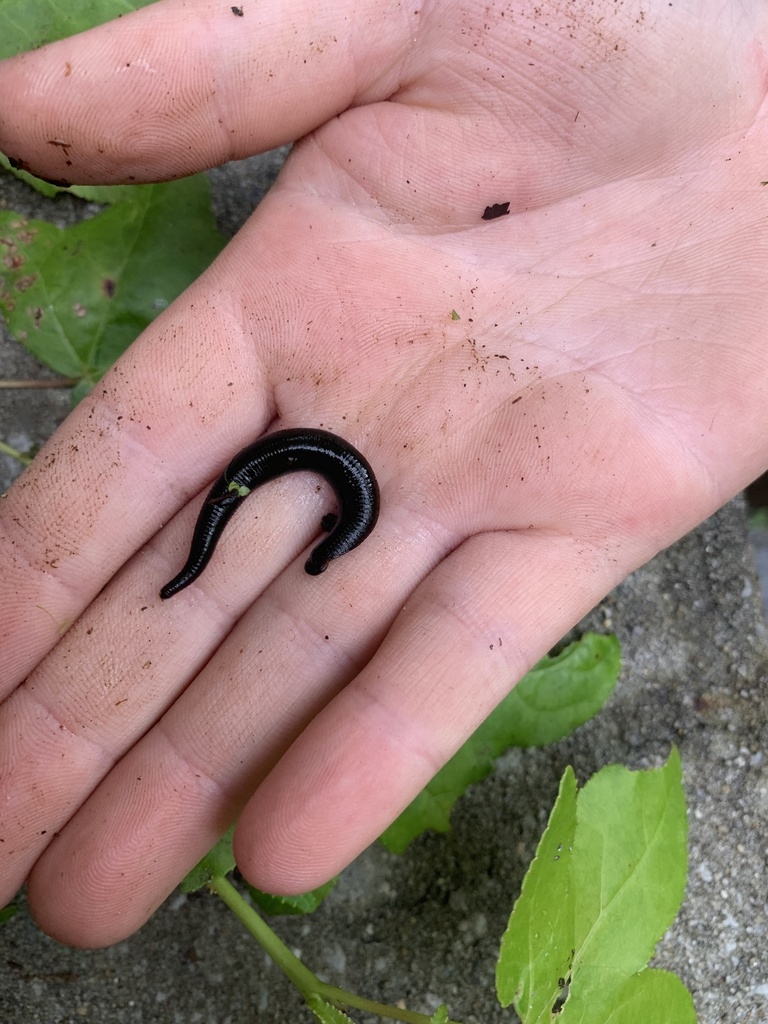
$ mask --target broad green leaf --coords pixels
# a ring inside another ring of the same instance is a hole
[[[568,766],[561,780],[558,796],[534,858],[529,867],[502,941],[496,972],[496,985],[499,1002],[505,1007],[513,1002],[525,1024],[551,1020],[551,1012],[570,974],[574,952],[574,894],[572,880],[572,857],[576,823],[576,780],[572,769]]]
[[[48,43],[84,30],[149,4],[155,0],[79,0],[65,3],[60,0],[0,0],[0,60],[27,50],[35,49]]]
[[[574,869],[578,882],[576,893],[577,948],[576,965],[611,964],[612,969],[629,974],[645,966],[655,946],[677,913],[685,889],[687,826],[679,751],[673,749],[664,768],[633,772],[617,764],[606,767],[586,783],[578,797],[577,830],[574,853]],[[616,942],[632,920],[631,942]]]
[[[576,1007],[583,999],[589,1007],[590,1020],[600,1021],[600,1012],[607,1013],[628,977],[643,969],[652,955],[656,945],[674,919],[683,898],[687,868],[687,822],[679,752],[674,748],[664,768],[635,773],[615,764],[602,770],[587,783],[577,798],[577,826],[573,858],[576,928],[572,996]],[[567,1001],[559,1024],[571,1021],[570,1013]]]
[[[587,634],[557,655],[543,659],[518,684],[381,837],[383,844],[393,852],[402,853],[413,839],[428,829],[440,832],[448,832],[452,807],[469,785],[485,778],[493,769],[495,760],[511,746],[547,745],[568,734],[596,714],[611,694],[618,678],[620,667],[620,647],[616,637]]]
[[[354,1024],[351,1018],[336,1007],[324,1000],[320,995],[314,993],[307,996],[306,1002],[316,1018],[322,1024]]]
[[[119,203],[86,222],[62,229],[43,221],[26,221],[10,211],[0,211],[0,252],[4,265],[0,274],[0,309],[12,333],[37,357],[62,375],[80,378],[91,386],[148,324],[212,261],[224,243],[216,230],[210,207],[208,180],[203,176],[195,176],[176,183],[134,187],[134,201]]]
[[[234,832],[233,825],[208,853],[186,876],[181,883],[181,891],[185,893],[191,893],[205,886],[214,877],[223,877],[235,868],[235,861],[232,849],[232,840]]]
[[[338,882],[338,877],[334,877],[316,889],[306,893],[294,896],[280,896],[269,894],[248,885],[248,890],[254,903],[264,912],[274,916],[281,915],[300,915],[314,912]]]
[[[524,1024],[676,1024],[696,1024],[691,996],[675,976],[645,967],[680,906],[685,885],[687,824],[679,753],[674,749],[663,768],[636,773],[619,766],[609,766],[593,777],[577,795],[571,769],[564,774],[560,794],[504,936],[497,971],[497,991],[502,1005],[513,1003]]]

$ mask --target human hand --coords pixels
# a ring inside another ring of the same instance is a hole
[[[73,413],[0,506],[0,906],[29,874],[29,898],[40,927],[68,943],[113,943],[140,926],[235,817],[238,866],[255,885],[278,893],[308,890],[338,871],[382,831],[533,663],[620,579],[717,508],[768,465],[768,238],[764,230],[768,23],[764,5],[567,3],[495,5],[466,0],[430,6],[242,4],[242,17],[212,0],[164,0],[119,21],[0,65],[0,149],[47,177],[82,182],[152,181],[177,176],[302,137],[274,189],[213,266],[150,327]],[[285,477],[248,498],[198,583],[165,603],[157,593],[184,561],[202,493],[238,449],[277,426],[322,426],[346,437],[371,461],[379,479],[383,506],[375,533],[316,580],[303,573],[305,553],[330,502],[305,478]],[[484,207],[509,201],[510,215],[484,222]],[[67,154],[47,140],[67,137]]]

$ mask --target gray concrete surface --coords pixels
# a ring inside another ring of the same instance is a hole
[[[616,631],[623,645],[624,667],[619,687],[605,712],[568,739],[548,749],[509,752],[492,778],[474,787],[456,809],[450,835],[423,837],[401,858],[375,845],[350,867],[322,909],[311,917],[272,922],[291,947],[328,980],[384,1001],[404,1000],[409,1007],[430,1012],[445,999],[454,1017],[468,1023],[514,1022],[514,1013],[500,1011],[492,991],[496,951],[511,906],[553,800],[562,770],[570,762],[582,782],[606,763],[619,762],[637,768],[660,764],[674,741],[682,752],[690,818],[689,888],[682,911],[658,950],[657,964],[679,973],[694,995],[700,1024],[764,1024],[768,1019],[768,871],[768,741],[764,694],[768,668],[768,646],[761,596],[742,503],[735,502],[634,575],[603,601],[580,627]],[[293,991],[222,904],[205,893],[186,898],[176,893],[141,932],[113,948],[95,952],[66,949],[39,933],[24,912],[0,930],[0,1020],[6,1024],[199,1024],[274,1024],[311,1019]],[[67,411],[66,392],[0,392],[0,438],[22,449],[41,443]],[[249,211],[275,166],[271,157],[263,164],[238,165],[215,173],[217,211],[230,233]],[[50,206],[9,180],[0,180],[0,202],[29,213],[47,210],[64,219],[77,213],[68,197]],[[0,348],[0,377],[29,377],[39,372],[33,361],[5,337]],[[0,490],[18,470],[14,462],[0,456]]]

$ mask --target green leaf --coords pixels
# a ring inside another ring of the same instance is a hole
[[[213,260],[225,242],[216,230],[210,207],[208,180],[202,175],[167,184],[133,187],[134,200],[118,203],[91,220],[63,229],[39,220],[26,221],[10,211],[0,211],[0,252],[4,265],[0,274],[0,309],[12,333],[37,357],[62,375],[80,378],[91,386],[149,323]]]
[[[213,877],[223,877],[233,870],[236,864],[232,849],[232,840],[234,832],[234,824],[206,855],[185,877],[181,883],[181,891],[185,893],[191,893],[207,885]]]
[[[27,50],[35,49],[50,42],[71,35],[149,4],[155,0],[79,0],[75,3],[63,3],[59,0],[0,0],[0,60]]]
[[[307,893],[294,896],[279,896],[266,893],[249,885],[247,887],[253,901],[260,910],[271,915],[300,915],[313,912],[323,901],[337,883],[339,877],[335,877],[319,887]]]
[[[536,665],[511,692],[503,703],[507,745],[524,747],[549,745],[568,735],[598,712],[609,698],[617,682],[621,665],[621,651],[618,639],[613,635],[586,634],[581,640],[571,644],[558,655],[545,658]]]
[[[676,975],[657,969],[645,969],[605,992],[599,990],[600,976],[590,977],[590,971],[579,971],[580,984],[573,987],[572,993],[561,1014],[551,1019],[558,1024],[662,1024],[696,1024],[696,1014],[691,994]]]
[[[306,1001],[316,1018],[322,1024],[354,1024],[351,1018],[336,1007],[324,1000],[320,995],[314,993],[307,996]]]
[[[615,765],[604,769],[586,784],[578,799],[576,840],[574,846],[574,873],[576,881],[576,951],[571,995],[560,1019],[560,1024],[582,1020],[578,1013],[588,1012],[590,1021],[608,1020],[618,991],[630,975],[642,970],[678,911],[684,892],[687,867],[687,824],[679,752],[674,748],[664,768],[637,773]],[[667,1018],[675,1024],[682,1024],[680,1017]]]
[[[14,904],[10,904],[0,909],[0,925],[4,924],[16,915],[19,911],[19,907]]]
[[[413,839],[428,829],[440,832],[448,832],[452,807],[468,786],[485,778],[493,769],[496,759],[511,746],[547,745],[568,734],[597,713],[613,691],[620,671],[620,648],[617,637],[587,634],[556,656],[543,658],[517,685],[380,838],[384,845],[393,852],[402,853]]]
[[[763,507],[750,510],[747,519],[749,529],[764,529],[768,528],[768,508]]]
[[[578,958],[581,963],[604,962],[607,951],[616,969],[631,972],[643,966],[653,952],[654,946],[675,916],[683,896],[686,874],[686,844],[687,828],[679,751],[673,748],[665,768],[636,773],[616,764],[606,767],[585,785],[578,799],[578,828],[574,857],[579,882],[576,905]],[[632,920],[632,943],[617,947],[614,939],[625,927],[628,920]]]
[[[505,933],[497,967],[497,991],[502,1005],[513,1003],[524,1024],[650,1024],[696,1024],[691,996],[675,976],[645,967],[657,944],[673,920],[682,899],[685,884],[687,824],[679,753],[673,748],[665,767],[637,773],[615,765],[601,770],[577,795],[571,769],[566,770],[556,804]]]
[[[529,867],[502,940],[496,974],[497,996],[505,1008],[512,1002],[525,1024],[547,1020],[571,971],[574,952],[574,894],[572,880],[572,861],[576,822],[576,780],[572,769],[568,766],[561,780],[558,796],[534,858]]]

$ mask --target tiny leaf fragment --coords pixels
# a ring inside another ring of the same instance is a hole
[[[312,1011],[316,1019],[323,1024],[354,1024],[353,1020],[345,1013],[330,1003],[325,1000],[317,993],[312,993],[306,997],[307,1004]]]
[[[280,896],[267,893],[249,885],[247,887],[251,897],[256,906],[263,912],[274,916],[299,915],[307,914],[315,911],[335,886],[338,880],[338,875],[317,888],[309,892],[293,896]]]
[[[232,842],[234,831],[233,825],[215,845],[185,877],[181,883],[181,892],[190,893],[196,891],[209,883],[213,877],[224,877],[235,868],[235,860],[232,847]]]

